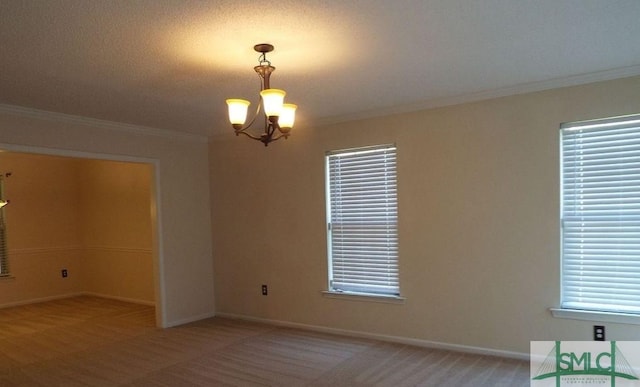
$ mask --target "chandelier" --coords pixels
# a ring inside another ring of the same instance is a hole
[[[288,138],[294,123],[297,104],[284,104],[285,91],[280,89],[271,89],[270,84],[270,75],[276,70],[266,58],[266,54],[274,50],[274,45],[264,43],[253,46],[255,51],[261,53],[258,59],[259,63],[254,69],[261,81],[260,99],[254,116],[246,126],[247,113],[250,102],[243,99],[227,99],[229,118],[236,135],[243,134],[252,139],[259,140],[266,146],[271,142],[283,138]],[[264,112],[264,129],[262,133],[255,134],[248,131],[259,115],[261,108]]]

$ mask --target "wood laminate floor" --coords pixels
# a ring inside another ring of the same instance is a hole
[[[84,296],[0,310],[0,386],[457,386],[529,386],[529,363],[523,361],[429,349],[373,340],[347,337],[220,318],[212,318],[169,329],[154,328],[154,311],[152,307],[93,297]]]

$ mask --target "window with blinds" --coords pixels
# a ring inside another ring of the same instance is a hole
[[[7,250],[6,237],[5,209],[5,208],[1,206],[0,211],[0,276],[9,276],[9,266]],[[3,175],[0,175],[0,200],[5,200],[4,195]]]
[[[392,145],[329,152],[326,156],[328,244],[329,260],[329,291],[346,292],[395,296],[399,296],[398,265],[396,148]]]
[[[6,241],[6,236],[4,216],[4,207],[0,211],[0,276],[9,276],[9,269],[7,252]]]
[[[561,132],[562,299],[562,308],[569,309],[630,313],[640,313],[640,115],[635,115],[601,120],[562,124]]]

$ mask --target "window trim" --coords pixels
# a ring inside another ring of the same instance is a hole
[[[595,321],[609,323],[615,323],[635,325],[640,325],[640,315],[614,312],[609,312],[586,310],[562,308],[548,308],[554,318],[559,318],[586,321]]]
[[[394,150],[394,163],[397,163],[397,146],[393,144],[378,145],[327,151],[325,154],[325,189],[327,244],[327,259],[328,265],[327,290],[322,292],[323,296],[330,298],[351,299],[357,299],[377,302],[396,303],[403,303],[405,298],[400,296],[399,272],[394,278],[397,283],[397,293],[371,292],[356,290],[338,289],[333,287],[334,271],[334,259],[333,255],[334,247],[334,242],[332,236],[332,225],[333,203],[331,194],[332,180],[330,164],[331,156],[344,155],[351,153],[364,153],[379,150]],[[395,239],[397,244],[398,234],[398,226],[397,219],[398,215],[397,202],[397,194],[395,196]],[[397,170],[394,170],[394,187],[397,193]],[[398,252],[396,249],[395,258],[395,266],[399,267],[398,256]]]
[[[333,299],[337,299],[355,301],[363,301],[380,303],[397,304],[404,304],[406,298],[402,296],[398,295],[387,295],[366,293],[346,292],[336,291],[330,290],[326,290],[321,292],[324,297]]]

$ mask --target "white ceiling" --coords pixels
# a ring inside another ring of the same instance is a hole
[[[236,0],[1,0],[0,5],[0,103],[163,129],[206,135],[232,130],[226,120],[225,98],[240,97],[255,101],[260,83],[252,68],[258,63],[253,44],[267,42],[276,46],[268,58],[277,69],[272,78],[272,86],[287,90],[287,101],[299,104],[297,130],[302,130],[311,121],[324,123],[397,112],[486,97],[640,74],[640,0],[281,0],[277,2]]]

